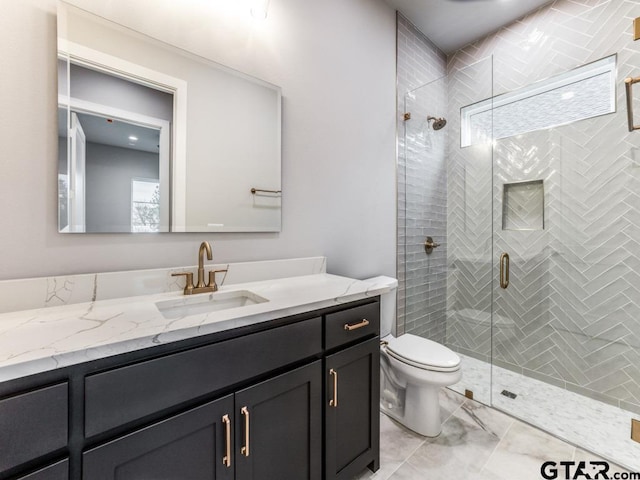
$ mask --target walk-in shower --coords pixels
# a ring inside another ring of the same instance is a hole
[[[400,181],[399,277],[403,281],[398,333],[415,333],[444,344],[463,356],[463,380],[453,389],[472,392],[475,399],[527,421],[575,444],[636,471],[640,471],[640,444],[630,439],[631,421],[640,417],[640,132],[629,132],[625,104],[624,77],[640,75],[640,44],[630,51],[630,35],[613,33],[599,48],[581,50],[569,59],[565,47],[582,25],[618,15],[615,2],[603,2],[579,16],[545,16],[562,38],[547,38],[545,49],[562,51],[562,63],[545,62],[548,55],[532,56],[525,62],[504,48],[492,56],[480,49],[448,58],[448,75],[407,92],[402,108],[412,117],[403,122]],[[424,249],[426,236],[441,245],[428,256]],[[504,253],[508,255],[508,286],[500,277],[506,266]],[[436,123],[446,118],[446,128],[436,133]]]

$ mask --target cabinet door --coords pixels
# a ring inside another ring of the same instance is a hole
[[[17,480],[69,480],[68,465],[68,460],[64,460],[27,475],[18,478]]]
[[[229,396],[193,409],[127,435],[83,453],[83,480],[139,480],[143,479],[164,480],[233,480],[233,457],[227,466],[224,461],[228,449],[232,452],[233,396]]]
[[[236,433],[236,480],[320,480],[322,476],[321,456],[322,452],[322,373],[321,360],[258,384],[236,393],[235,401]]]
[[[376,471],[379,467],[379,338],[377,337],[327,357],[325,368],[326,389],[325,410],[326,431],[325,446],[325,467],[327,480],[340,479],[350,479],[368,466],[371,470]]]

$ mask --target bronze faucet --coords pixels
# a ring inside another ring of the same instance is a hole
[[[218,273],[227,272],[227,269],[219,270],[213,270],[209,271],[209,276],[208,281],[205,285],[204,278],[204,255],[206,251],[208,261],[212,259],[212,250],[209,242],[205,241],[200,244],[198,258],[197,282],[195,286],[193,283],[193,273],[189,272],[173,273],[172,276],[186,276],[186,284],[183,291],[184,295],[189,295],[197,293],[201,293],[216,292],[218,289],[215,279],[215,274]]]
[[[202,288],[206,286],[204,282],[204,254],[206,250],[207,258],[210,262],[212,259],[212,250],[209,242],[205,241],[201,243],[199,249],[198,260],[197,283],[194,288]]]

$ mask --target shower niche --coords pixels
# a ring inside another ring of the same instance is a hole
[[[534,180],[512,183],[504,183],[503,190],[502,230],[529,231],[544,229],[544,185],[543,180]]]

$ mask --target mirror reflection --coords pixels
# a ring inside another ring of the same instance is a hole
[[[69,78],[69,96],[60,96],[58,113],[59,139],[58,177],[59,187],[59,226],[61,232],[169,232],[169,187],[170,125],[172,118],[173,100],[171,95],[78,65],[59,61],[59,78]]]
[[[281,213],[280,140],[281,116],[281,93],[279,88],[144,36],[60,1],[58,15],[59,156],[58,161],[59,205],[59,230],[66,233],[119,232],[280,232]]]

